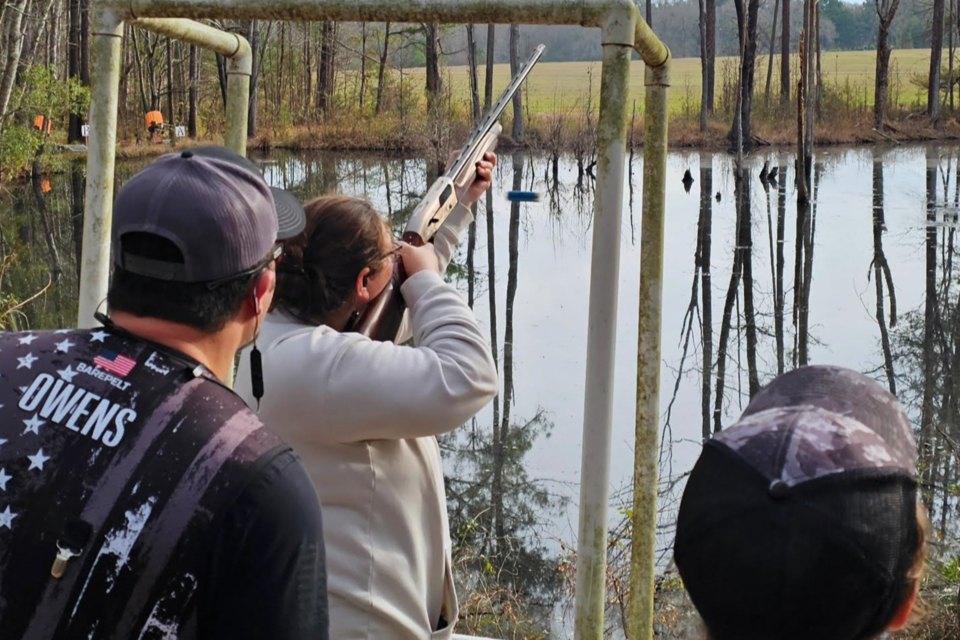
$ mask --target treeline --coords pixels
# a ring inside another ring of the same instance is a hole
[[[254,144],[270,146],[274,135],[291,145],[388,149],[442,149],[455,130],[469,125],[493,99],[493,63],[507,59],[515,69],[536,42],[547,42],[549,60],[598,58],[600,33],[594,29],[477,25],[248,21],[213,21],[214,26],[243,34],[254,51],[248,134]],[[929,75],[928,110],[932,122],[938,122],[940,104],[954,105],[957,0],[876,0],[852,5],[838,0],[687,0],[648,7],[648,19],[677,56],[700,55],[703,69],[700,129],[707,132],[709,122],[729,125],[731,142],[748,150],[755,142],[751,127],[754,96],[762,94],[766,106],[774,94],[783,108],[807,101],[804,130],[812,145],[812,128],[824,118],[825,89],[820,64],[822,50],[871,47],[877,50],[877,81],[872,102],[876,128],[885,127],[890,49],[928,44],[933,54]],[[33,167],[50,136],[57,142],[81,142],[90,83],[90,0],[16,0],[0,7],[0,145],[0,175],[20,174]],[[145,113],[160,110],[166,123],[181,125],[186,136],[217,139],[221,132],[226,91],[224,60],[207,52],[128,26],[125,31],[120,74],[120,139],[130,142],[146,139]],[[470,73],[469,99],[454,98],[444,67],[466,63]],[[740,54],[732,86],[718,87],[716,57]],[[527,140],[522,95],[518,93],[512,112],[512,139],[521,145]],[[559,139],[572,125],[541,118],[533,137]],[[796,122],[796,110],[768,113],[782,131],[784,121]],[[764,56],[765,79],[756,80],[758,56]],[[582,90],[588,106],[593,100],[587,79]],[[776,74],[770,53],[778,58]],[[163,135],[177,135],[176,127]]]

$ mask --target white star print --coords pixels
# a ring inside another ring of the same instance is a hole
[[[31,334],[27,334],[29,335],[24,336],[19,339],[19,344],[23,345],[24,344],[30,345],[33,341],[37,339],[37,336]]]
[[[8,442],[8,440],[1,438],[0,439],[0,448],[2,448],[2,445]]]
[[[107,333],[103,331],[96,331],[91,334],[90,342],[98,341],[102,343],[106,337]]]
[[[12,520],[19,515],[11,511],[8,505],[4,511],[5,512],[0,513],[0,529],[5,527],[12,530]]]
[[[7,491],[7,482],[13,477],[5,473],[5,468],[0,468],[0,487],[3,491]]]
[[[69,366],[65,369],[56,371],[61,378],[71,384],[73,377],[79,374],[77,371],[73,371],[71,366],[67,365]]]
[[[44,463],[48,461],[51,458],[48,456],[43,456],[42,448],[33,456],[27,456],[31,463],[30,467],[27,470],[31,470],[35,468],[42,471]]]
[[[38,419],[37,414],[34,414],[32,418],[28,420],[23,420],[23,423],[27,426],[23,434],[24,435],[31,432],[39,436],[39,427],[40,427],[45,425],[45,421]]]
[[[53,333],[58,334],[64,334],[68,333],[72,331],[71,329],[60,329],[62,330],[57,330]]]
[[[67,339],[59,343],[56,343],[56,351],[58,352],[67,353],[71,347],[76,345]]]
[[[17,369],[24,368],[32,369],[32,364],[40,358],[33,357],[32,352],[25,355],[27,356],[17,358],[19,363]]]

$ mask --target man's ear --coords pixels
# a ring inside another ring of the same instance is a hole
[[[356,282],[356,288],[357,298],[360,303],[365,304],[371,300],[371,296],[368,287],[371,270],[369,267],[364,267],[358,275]]]
[[[271,269],[265,269],[258,277],[249,300],[249,306],[252,314],[259,316],[268,312],[271,306],[276,284],[276,273]]]
[[[919,581],[916,581],[914,587],[898,608],[893,618],[887,626],[887,631],[898,631],[905,627],[909,620],[918,596],[919,590]]]

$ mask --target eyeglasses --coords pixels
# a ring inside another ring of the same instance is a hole
[[[396,262],[398,256],[402,248],[402,243],[394,239],[392,242],[392,248],[388,251],[378,256],[377,261],[383,260],[391,257],[392,262]]]
[[[260,273],[272,263],[279,260],[283,252],[283,246],[280,242],[276,243],[271,252],[266,258],[249,269],[221,278],[207,282],[205,287],[209,290],[212,291],[227,283],[232,281],[246,278],[250,278]]]

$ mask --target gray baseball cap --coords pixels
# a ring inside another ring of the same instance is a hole
[[[917,450],[909,419],[896,397],[875,381],[857,372],[833,366],[810,366],[783,374],[758,393],[737,422],[707,442],[687,482],[678,515],[674,555],[680,575],[712,638],[744,640],[858,640],[877,636],[892,618],[910,585],[906,578],[922,540],[917,519]]]
[[[264,260],[276,242],[299,234],[306,224],[303,209],[292,195],[282,190],[270,188],[252,162],[222,147],[201,147],[163,156],[129,180],[118,193],[114,206],[112,240],[115,263],[126,271],[155,279],[193,283],[218,281],[246,272]],[[149,233],[163,238],[176,246],[182,256],[182,261],[170,262],[130,254],[123,250],[123,237],[131,233]]]

